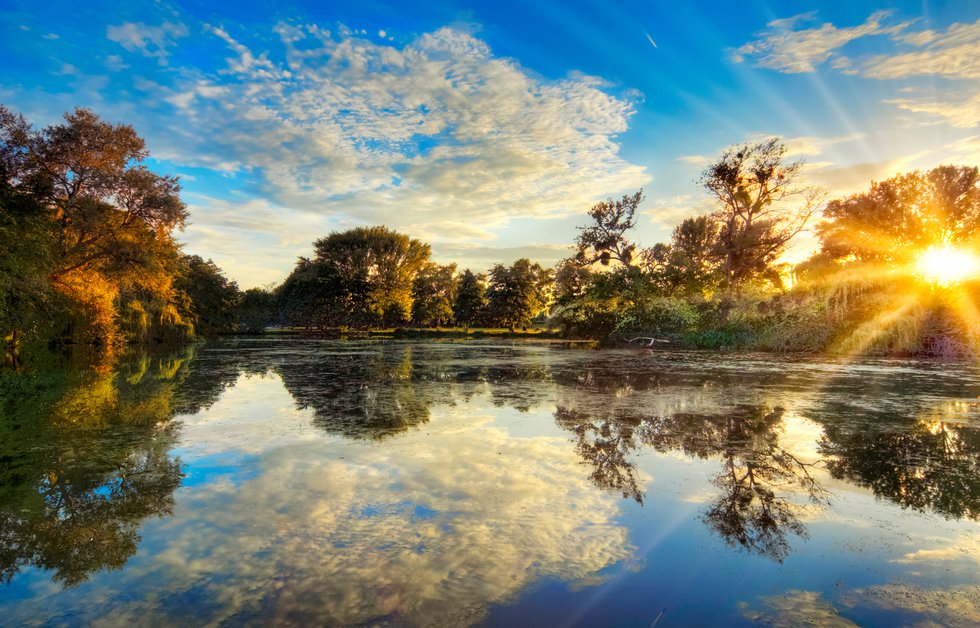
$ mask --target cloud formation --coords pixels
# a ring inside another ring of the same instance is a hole
[[[887,11],[878,11],[870,15],[865,22],[857,26],[840,28],[828,23],[815,27],[796,29],[798,25],[812,23],[816,18],[816,13],[812,12],[769,22],[766,29],[759,33],[755,39],[729,52],[735,62],[749,61],[757,66],[776,70],[787,73],[815,72],[816,67],[835,56],[835,51],[858,38],[874,35],[898,34],[907,27],[908,23],[887,26],[882,23],[891,13]]]
[[[953,23],[944,30],[910,30],[914,21],[886,24],[891,11],[879,11],[871,14],[862,25],[851,27],[837,27],[827,22],[818,27],[796,28],[816,20],[815,12],[773,21],[753,40],[729,52],[736,63],[745,62],[786,73],[814,72],[820,64],[830,61],[831,67],[843,72],[878,79],[902,79],[920,76],[932,76],[956,79],[980,79],[980,20],[973,23]],[[857,39],[876,36],[887,36],[894,50],[890,53],[858,57],[844,56],[839,50]]]
[[[188,36],[189,32],[187,28],[183,23],[165,21],[156,27],[140,22],[129,22],[118,25],[111,25],[106,28],[106,35],[108,39],[119,44],[126,50],[130,52],[136,52],[148,57],[156,57],[162,65],[167,63],[166,59],[170,54],[168,49],[176,44],[178,39]]]
[[[635,189],[650,181],[644,169],[620,158],[616,135],[627,131],[636,95],[615,95],[603,80],[575,73],[557,81],[540,78],[510,59],[496,57],[485,42],[459,29],[443,28],[398,45],[341,27],[334,31],[311,25],[281,22],[274,27],[276,52],[255,52],[222,26],[206,25],[204,31],[223,42],[226,52],[216,62],[218,69],[182,68],[182,79],[153,91],[151,99],[171,105],[175,123],[160,136],[161,156],[180,165],[219,169],[258,181],[262,194],[283,211],[281,218],[287,225],[295,212],[313,213],[336,222],[388,225],[436,243],[456,244],[495,239],[494,231],[516,217],[548,219],[585,211],[597,197]],[[135,24],[111,33],[128,50],[145,54],[159,38]],[[211,220],[197,211],[191,219],[203,226]],[[294,259],[297,249],[279,250],[284,259]]]
[[[980,124],[980,94],[975,94],[968,96],[951,95],[945,99],[938,98],[934,96],[916,99],[910,99],[904,98],[885,101],[907,111],[927,114],[938,120],[944,121],[957,128],[971,128]],[[980,56],[980,49],[976,52]]]
[[[980,79],[980,20],[971,24],[954,23],[944,31],[923,30],[909,33],[897,38],[898,41],[921,49],[898,54],[874,56],[865,63],[862,72],[864,76],[880,79],[894,79],[918,76],[939,76],[956,79]]]

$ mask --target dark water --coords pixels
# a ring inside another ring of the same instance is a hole
[[[72,371],[0,376],[0,623],[6,624],[591,625],[976,625],[980,619],[980,368],[902,361],[805,361],[760,357],[577,350],[544,344],[339,342],[259,339],[213,343],[172,357],[136,360],[114,373]]]

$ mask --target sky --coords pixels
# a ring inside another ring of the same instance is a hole
[[[698,183],[699,175],[726,147],[776,136],[786,142],[790,158],[807,161],[806,178],[834,199],[867,189],[871,181],[942,164],[980,164],[980,1],[865,2],[722,1],[430,2],[367,0],[351,2],[85,2],[0,0],[0,102],[44,127],[77,106],[90,108],[108,121],[131,124],[147,142],[152,170],[180,176],[191,219],[179,238],[188,253],[212,259],[243,288],[280,282],[319,236],[358,226],[383,224],[433,244],[433,260],[481,270],[525,256],[549,266],[565,257],[594,202],[645,190],[634,238],[646,247],[665,240],[683,218],[712,211],[711,199]],[[803,236],[788,256],[803,259],[814,247],[813,237]]]

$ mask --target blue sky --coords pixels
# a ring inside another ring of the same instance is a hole
[[[519,2],[255,2],[236,5],[208,2],[46,3],[0,0],[0,101],[43,126],[77,105],[91,108],[108,120],[133,124],[147,140],[156,170],[180,175],[192,220],[180,237],[186,251],[212,258],[245,288],[282,280],[298,256],[312,254],[312,240],[335,229],[383,223],[433,243],[434,259],[479,269],[525,256],[550,264],[562,258],[593,201],[644,188],[646,197],[635,237],[646,247],[666,238],[680,219],[712,209],[696,178],[705,165],[729,145],[775,135],[784,138],[792,155],[808,161],[807,177],[837,197],[899,172],[946,163],[980,163],[980,9],[979,2]],[[790,254],[803,257],[813,244],[804,237]]]

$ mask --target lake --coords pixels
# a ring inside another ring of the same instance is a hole
[[[4,624],[197,625],[660,625],[977,625],[980,617],[980,367],[901,360],[836,360],[630,350],[591,350],[537,342],[409,342],[249,338],[218,341],[170,355],[135,358],[109,372],[64,369],[25,376],[0,372],[0,620]]]

